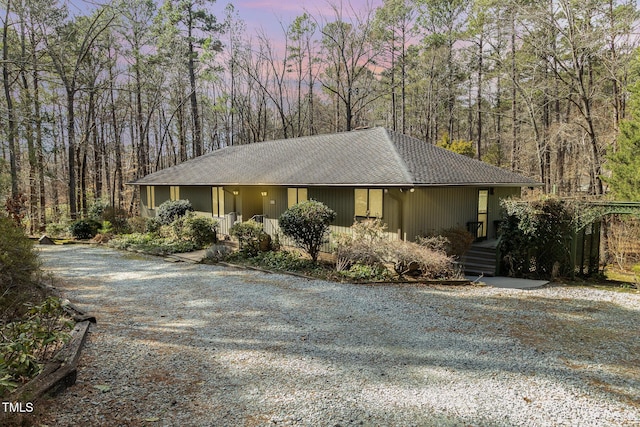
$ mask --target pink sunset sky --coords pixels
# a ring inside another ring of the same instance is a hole
[[[331,0],[233,0],[231,2],[241,19],[246,23],[248,32],[252,33],[263,30],[268,34],[276,36],[282,34],[281,26],[287,26],[298,16],[302,15],[305,11],[314,17],[320,20],[323,16],[329,19],[334,15],[331,5],[342,6],[344,14],[348,16],[352,7],[357,13],[369,7],[373,9],[382,5],[383,0],[353,0],[349,1]]]

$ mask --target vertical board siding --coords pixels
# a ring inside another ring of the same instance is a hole
[[[309,199],[313,199],[322,202],[337,213],[337,216],[334,224],[338,226],[352,226],[354,219],[354,209],[355,205],[354,192],[354,188],[337,188],[315,187],[310,187],[308,193]]]
[[[390,240],[400,238],[412,241],[419,235],[438,233],[444,229],[454,227],[467,228],[467,222],[477,221],[478,195],[479,187],[429,187],[425,188],[415,188],[413,192],[394,188],[383,190],[383,214],[382,221],[387,225],[387,235]],[[288,187],[270,186],[262,186],[224,187],[224,216],[218,217],[214,216],[212,210],[212,186],[184,186],[180,188],[180,198],[189,200],[198,213],[211,215],[219,221],[220,234],[228,234],[228,230],[235,220],[247,220],[256,215],[265,215],[264,230],[273,235],[277,233],[284,240],[276,221],[288,207]],[[355,195],[353,187],[308,187],[308,198],[324,203],[338,214],[331,228],[332,232],[350,232],[355,216]],[[488,210],[488,239],[496,236],[496,221],[501,218],[500,199],[521,195],[520,187],[481,187],[490,190]],[[140,186],[140,207],[141,215],[151,217],[155,216],[155,209],[149,209],[145,186]],[[170,199],[171,193],[169,186],[155,186],[155,207]],[[323,250],[330,251],[330,245],[324,245]],[[233,189],[239,191],[238,197],[232,194]],[[233,211],[239,214],[235,218],[230,215]],[[261,196],[262,191],[267,191],[267,196]],[[287,245],[294,243],[282,241]]]
[[[427,234],[436,234],[444,229],[454,227],[461,227],[466,229],[466,222],[477,220],[477,209],[478,197],[477,188],[465,187],[435,187],[433,188],[416,188],[415,191],[406,195],[404,218],[405,229],[403,238],[412,241],[419,236]]]
[[[155,206],[156,208],[162,204],[163,203],[170,200],[170,186],[155,186]]]
[[[397,236],[399,231],[402,227],[401,220],[404,207],[404,193],[400,192],[400,190],[396,188],[390,188],[392,189],[385,190],[383,194],[383,214],[382,221],[387,227],[387,232]],[[399,235],[403,235],[401,231]]]
[[[287,210],[287,188],[283,187],[265,187],[260,191],[267,191],[267,196],[263,198],[263,213],[267,218],[278,219],[283,212]]]
[[[179,188],[179,193],[180,199],[189,201],[195,211],[212,214],[212,201],[211,186],[183,186]]]

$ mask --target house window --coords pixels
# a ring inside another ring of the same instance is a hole
[[[224,202],[225,196],[223,187],[212,187],[212,215],[215,217],[223,217],[225,214]]]
[[[290,208],[294,205],[301,202],[308,200],[308,192],[307,188],[288,188],[288,208]]]
[[[178,186],[170,186],[170,200],[172,201],[179,200],[180,198],[180,187]]]
[[[369,217],[382,218],[383,206],[383,189],[354,189],[355,203],[355,217]]]
[[[155,187],[153,186],[146,186],[146,200],[147,208],[150,209],[155,209]]]

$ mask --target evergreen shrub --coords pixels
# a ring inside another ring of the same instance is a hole
[[[180,237],[181,237],[192,242],[198,247],[202,248],[208,246],[217,242],[217,222],[211,218],[196,215],[191,212],[182,218],[175,221],[176,222],[181,222],[181,230]]]
[[[161,204],[157,209],[156,216],[160,222],[164,225],[169,225],[178,218],[185,216],[187,212],[194,210],[189,200],[176,200],[174,201],[166,201]]]
[[[260,251],[260,242],[266,240],[267,233],[263,232],[263,225],[253,220],[243,222],[239,222],[233,225],[230,230],[230,235],[238,239],[240,251],[248,255],[253,256],[257,255]]]
[[[24,309],[24,303],[39,293],[33,285],[34,280],[39,269],[39,261],[32,242],[26,235],[23,229],[19,227],[8,217],[0,214],[0,321],[19,316]]]
[[[557,198],[543,198],[529,202],[512,199],[503,200],[501,204],[504,209],[503,219],[501,225],[501,236],[500,243],[498,248],[501,254],[501,269],[515,277],[531,277],[545,279],[549,279],[556,275],[568,275],[574,267],[570,262],[570,241],[574,229],[573,220],[576,211],[572,205]]]
[[[82,219],[76,221],[72,223],[70,227],[70,231],[73,237],[77,239],[90,239],[94,237],[98,232],[102,226],[100,222],[90,219]]]
[[[316,263],[322,244],[326,242],[330,224],[336,217],[336,212],[331,209],[322,203],[314,200],[307,200],[299,203],[293,206],[282,214],[279,219],[279,224],[282,231],[285,235],[293,239],[299,247],[303,249],[312,259]]]

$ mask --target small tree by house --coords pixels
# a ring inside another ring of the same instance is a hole
[[[285,235],[293,239],[297,245],[305,251],[312,259],[314,263],[316,262],[320,251],[321,245],[326,242],[330,224],[336,217],[336,212],[331,209],[322,203],[314,200],[307,200],[293,206],[282,214],[279,219],[279,223],[282,230]]]

